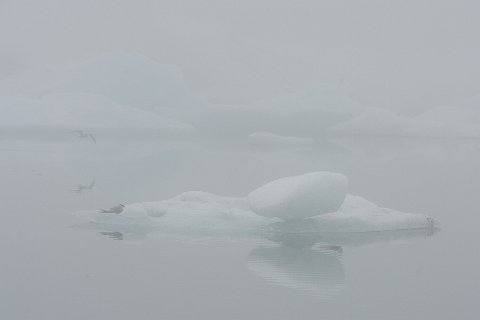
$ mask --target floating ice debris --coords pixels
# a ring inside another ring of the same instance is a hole
[[[253,212],[266,217],[277,217],[284,220],[293,219],[300,219],[337,211],[346,197],[348,181],[346,177],[340,174],[327,172],[314,172],[298,176],[284,178],[273,181],[251,192],[248,196],[249,204]]]
[[[249,136],[248,140],[249,144],[253,145],[262,146],[300,146],[309,145],[313,144],[313,139],[310,137],[303,137],[283,136],[275,134],[268,132],[255,132]]]

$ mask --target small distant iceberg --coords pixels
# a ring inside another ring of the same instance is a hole
[[[283,136],[268,132],[256,132],[249,135],[248,140],[249,144],[253,146],[279,147],[302,146],[307,146],[313,144],[313,139],[310,137]]]
[[[81,211],[74,213],[80,218],[89,222],[104,224],[150,226],[154,225],[160,230],[171,232],[204,232],[212,234],[220,233],[231,234],[235,232],[253,235],[257,234],[318,233],[341,233],[406,230],[415,229],[433,229],[436,223],[432,217],[422,214],[407,213],[380,207],[359,196],[346,195],[347,180],[343,175],[325,172],[315,172],[304,175],[277,180],[255,190],[247,197],[225,197],[198,191],[187,192],[170,199],[161,201],[137,203],[126,205],[121,213],[110,213],[99,210]]]

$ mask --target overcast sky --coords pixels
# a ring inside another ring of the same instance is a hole
[[[419,0],[347,0],[292,0],[173,0],[0,0],[0,77],[12,72],[17,68],[54,63],[63,60],[77,60],[108,51],[125,51],[142,53],[162,63],[177,65],[184,70],[185,78],[192,90],[205,93],[213,102],[239,103],[307,88],[323,82],[337,82],[355,98],[368,105],[391,108],[402,113],[414,113],[439,104],[447,104],[480,92],[479,3],[475,1]]]

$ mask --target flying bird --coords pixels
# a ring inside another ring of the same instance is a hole
[[[74,133],[75,131],[78,135],[78,138],[89,139],[90,139],[95,143],[96,143],[96,139],[92,133],[85,133],[84,131],[80,130],[75,130]]]

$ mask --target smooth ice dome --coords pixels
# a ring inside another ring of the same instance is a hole
[[[310,137],[303,137],[283,136],[275,134],[268,132],[255,132],[250,135],[248,139],[249,144],[259,146],[296,146],[309,145],[313,144],[313,139]]]
[[[248,200],[251,210],[258,214],[267,217],[276,217],[285,220],[306,218],[337,211],[343,203],[347,192],[348,182],[347,178],[341,174],[326,172],[314,172],[298,176],[284,178],[273,181],[251,192],[248,196]]]

